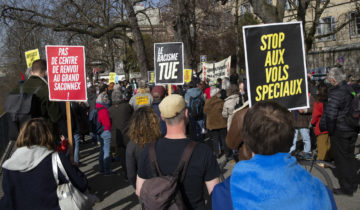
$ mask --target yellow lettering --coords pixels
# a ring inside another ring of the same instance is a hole
[[[267,85],[263,85],[262,99],[263,100],[265,100],[265,95],[268,93],[269,89]]]
[[[264,69],[266,70],[266,83],[269,83],[270,81],[271,74],[272,70],[272,68],[268,68]]]
[[[296,87],[295,84],[296,86],[295,80],[291,80],[290,83],[290,95],[295,95],[296,88],[295,90]]]
[[[285,76],[282,77],[282,80],[287,80],[288,78],[288,71],[286,71],[290,68],[289,67],[288,65],[284,65],[283,70],[283,71],[285,75]]]
[[[265,40],[267,37],[267,35],[263,35],[262,37],[261,35],[261,41],[263,45],[261,46],[260,47],[261,52],[262,51],[266,50],[266,44]]]
[[[278,50],[279,54],[278,64],[284,64],[284,59],[283,58],[285,50],[286,49],[280,49],[282,50]]]
[[[260,86],[259,85],[256,89],[257,95],[255,98],[256,101],[260,101],[261,99],[261,91],[262,87]]]
[[[272,75],[271,79],[272,77],[272,82],[276,82],[277,80],[277,76],[276,72],[278,71],[278,67],[273,67],[272,70]]]
[[[273,50],[272,53],[272,63],[273,67],[275,65],[277,65],[278,59],[278,50]]]
[[[271,66],[272,65],[271,62],[271,51],[268,51],[267,54],[265,62],[265,66],[264,64],[265,68],[267,66]]]
[[[278,94],[277,90],[280,86],[279,82],[278,84],[277,82],[274,86],[274,98],[278,98],[279,96],[279,92]]]
[[[297,89],[296,94],[301,94],[302,93],[301,88],[301,84],[303,79],[300,79],[296,80],[297,85]]]
[[[274,84],[269,84],[269,90],[268,99],[273,99],[273,97],[272,93],[274,92],[273,87],[274,89]]]
[[[281,48],[281,45],[285,38],[285,34],[282,32],[280,32],[279,35],[279,48]]]
[[[284,83],[286,83],[284,85],[283,96],[289,96],[289,81],[285,81]]]

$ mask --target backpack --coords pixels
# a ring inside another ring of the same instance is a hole
[[[41,89],[42,85],[41,85],[35,89],[34,93],[24,93],[23,90],[23,83],[20,83],[19,89],[19,93],[10,93],[6,99],[5,104],[5,110],[9,115],[9,138],[12,140],[16,140],[19,134],[20,129],[21,127],[24,123],[32,118],[31,108],[34,96],[35,96],[40,89]]]
[[[105,108],[104,107],[100,107],[102,108],[96,109],[96,108],[91,111],[89,115],[89,130],[93,133],[99,135],[104,131],[104,128],[100,122],[99,123],[98,116],[98,111],[99,111]]]
[[[345,123],[349,126],[355,130],[359,129],[360,127],[360,95],[358,94],[351,88],[350,92],[352,96],[352,100],[350,106],[350,108],[348,112],[345,116]]]
[[[146,180],[143,184],[140,193],[140,201],[142,205],[143,209],[150,210],[154,210],[165,209],[174,210],[187,209],[187,208],[182,198],[182,195],[180,189],[180,185],[184,180],[189,160],[192,154],[193,150],[198,142],[190,141],[186,147],[178,164],[178,165],[172,175],[163,175],[160,170],[157,161],[155,151],[155,142],[151,142],[149,149],[150,162],[152,169],[154,177]]]
[[[203,118],[203,110],[205,103],[201,95],[201,94],[195,97],[190,97],[189,108],[189,115],[196,121],[202,120]]]

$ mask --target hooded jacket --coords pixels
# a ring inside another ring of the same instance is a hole
[[[225,118],[227,118],[227,127],[229,130],[232,119],[234,110],[235,110],[235,106],[240,103],[242,103],[241,99],[239,94],[235,94],[231,95],[225,99],[224,108],[223,106],[222,116]]]
[[[190,88],[192,89],[188,89],[185,95],[185,98],[184,98],[188,108],[190,101],[191,96],[192,97],[194,98],[200,96],[200,98],[204,99],[205,102],[205,100],[203,94],[201,90],[202,89],[196,88]]]
[[[16,150],[10,158],[4,162],[3,166],[4,170],[2,188],[3,186],[4,195],[0,202],[0,209],[60,209],[56,192],[57,186],[53,172],[51,154],[55,151],[49,150],[45,147],[39,146],[33,146],[29,147],[21,147],[16,149]],[[72,184],[81,191],[84,192],[87,188],[87,180],[82,172],[75,167],[71,165],[70,161],[63,155],[59,152],[59,157]],[[60,185],[67,182],[63,174],[60,171],[58,177]]]

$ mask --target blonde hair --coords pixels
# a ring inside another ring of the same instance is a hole
[[[50,150],[56,150],[57,147],[52,134],[49,127],[46,122],[43,118],[34,118],[30,120],[26,122],[25,122],[21,129],[18,137],[16,141],[16,147],[22,147],[26,146],[29,147],[35,145],[44,146],[48,148]]]
[[[149,106],[143,106],[136,110],[132,116],[130,121],[129,132],[129,136],[131,140],[135,142],[138,146],[144,147],[145,145],[146,144],[158,139],[161,135],[160,126],[160,122],[159,118],[153,108]]]

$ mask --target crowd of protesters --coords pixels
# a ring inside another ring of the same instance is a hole
[[[122,81],[117,84],[106,84],[105,80],[88,88],[88,102],[71,102],[72,130],[74,146],[73,159],[69,159],[70,152],[67,143],[67,135],[65,103],[52,102],[48,100],[48,94],[46,76],[46,64],[42,59],[34,62],[30,78],[23,82],[24,90],[31,94],[40,86],[35,98],[31,120],[24,124],[17,138],[15,154],[3,164],[4,172],[3,183],[4,195],[0,203],[1,209],[21,209],[31,205],[33,209],[58,209],[56,194],[56,183],[52,175],[50,154],[57,150],[72,183],[84,193],[88,184],[85,176],[77,167],[81,166],[80,157],[80,143],[85,141],[85,135],[91,135],[89,142],[99,145],[99,161],[97,169],[102,176],[113,176],[120,175],[132,185],[142,205],[149,205],[149,180],[160,175],[170,175],[177,171],[186,151],[192,151],[188,160],[184,166],[179,190],[185,206],[189,209],[248,209],[337,209],[332,193],[352,196],[358,187],[356,176],[354,151],[359,129],[346,125],[344,119],[350,108],[354,94],[360,95],[359,78],[351,77],[348,82],[344,70],[338,67],[330,69],[326,83],[312,83],[310,74],[308,83],[310,107],[290,112],[275,102],[260,102],[249,108],[246,86],[246,81],[241,81],[235,72],[228,78],[219,78],[211,81],[194,77],[190,83],[182,86],[156,86],[141,80]],[[297,150],[299,134],[304,145],[301,149],[305,158],[311,158],[316,148],[318,160],[334,161],[339,172],[339,189],[329,189],[299,166],[291,155]],[[228,161],[238,162],[229,178],[220,184],[219,176],[221,172],[217,160],[223,156]],[[112,170],[111,161],[120,161],[121,167],[120,173]],[[206,201],[205,194],[212,195],[212,204]],[[60,173],[59,179],[66,182]],[[192,149],[188,149],[191,142]],[[29,189],[36,189],[36,193]]]

